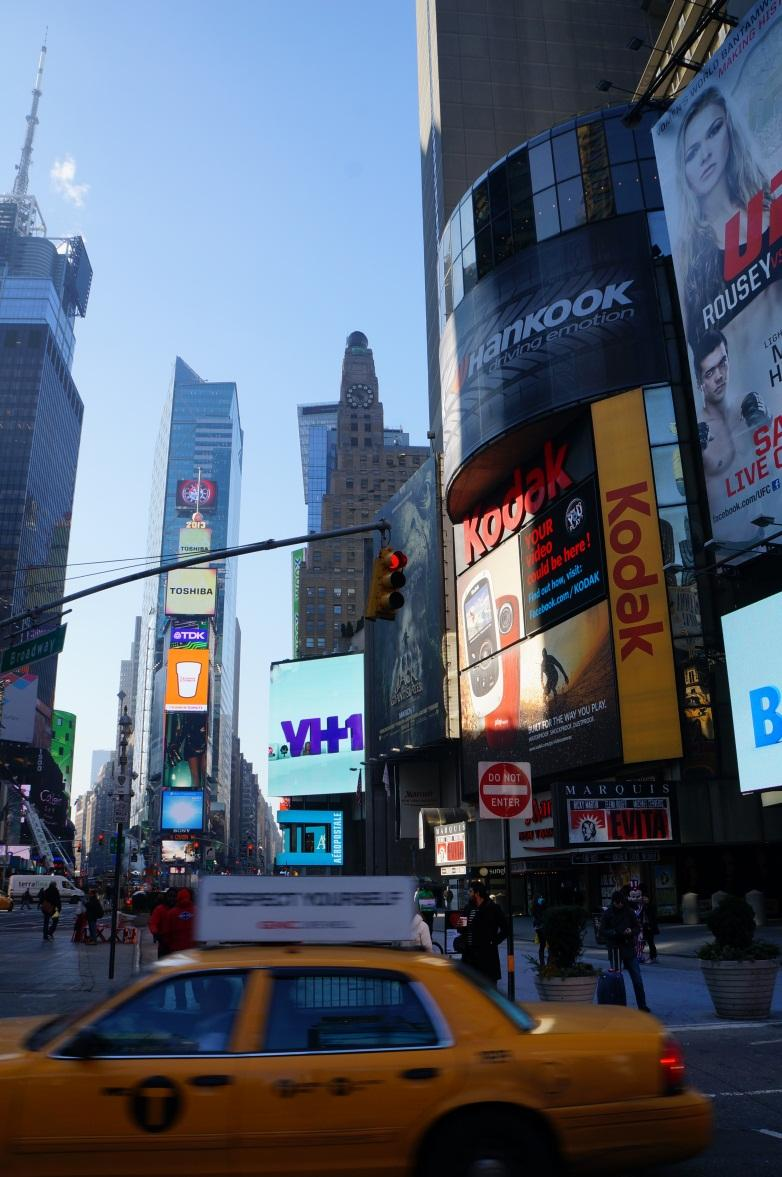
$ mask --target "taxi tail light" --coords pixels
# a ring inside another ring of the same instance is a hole
[[[659,1061],[661,1075],[663,1094],[668,1095],[674,1095],[679,1093],[684,1089],[685,1081],[685,1064],[682,1048],[676,1040],[670,1037],[663,1038]]]

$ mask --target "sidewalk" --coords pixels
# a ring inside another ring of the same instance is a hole
[[[659,963],[642,965],[642,973],[648,1004],[652,1012],[671,1029],[719,1023],[702,976],[699,961],[695,955],[698,947],[712,938],[705,925],[661,925],[661,935],[656,939]],[[539,1000],[534,982],[535,971],[529,957],[538,958],[530,917],[515,917],[514,921],[516,1000],[522,1002]],[[590,920],[583,960],[599,969],[607,967],[607,950],[596,945]],[[782,945],[782,923],[776,922],[757,930],[757,937]],[[782,1019],[782,984],[778,978],[771,1010],[771,1020]],[[502,976],[499,987],[502,992],[507,993],[507,954],[505,945],[500,945]],[[435,920],[434,940],[443,945],[443,921]],[[628,1006],[634,1007],[635,1003],[631,982],[626,978]],[[450,948],[455,932],[449,932],[448,939]],[[747,1022],[747,1027],[758,1023]]]
[[[0,1017],[51,1015],[68,1012],[97,1001],[128,982],[139,966],[140,945],[115,945],[115,978],[109,982],[109,944],[90,945],[73,943],[71,938],[75,916],[75,911],[65,910],[53,942],[43,942],[38,919],[26,919],[15,912],[4,918],[3,933],[0,937]]]

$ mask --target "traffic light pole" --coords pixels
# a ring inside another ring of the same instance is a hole
[[[85,598],[104,591],[143,579],[163,575],[170,571],[203,565],[205,553],[201,552],[196,556],[168,561],[157,566],[136,572],[80,590],[57,600],[12,616],[0,621],[0,631],[18,626],[26,621],[60,608],[64,604]],[[387,520],[381,519],[371,523],[277,540],[271,539],[250,544],[215,550],[208,552],[208,562],[213,563],[226,559],[260,552],[379,531],[383,545],[388,542],[391,526]]]
[[[108,976],[110,981],[114,978],[115,964],[115,954],[117,934],[122,855],[123,823],[119,821],[116,828],[116,848],[114,880],[112,890],[112,909]]]

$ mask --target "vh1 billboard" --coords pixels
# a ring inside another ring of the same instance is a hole
[[[782,51],[782,5],[775,0],[762,0],[751,9],[658,122],[653,133],[689,357],[713,537],[727,546],[755,544],[767,533],[752,522],[762,515],[782,519],[782,284],[782,105],[779,94],[779,62]]]
[[[303,660],[272,663],[270,676],[268,794],[273,797],[355,793],[364,755],[364,654],[350,654]]]

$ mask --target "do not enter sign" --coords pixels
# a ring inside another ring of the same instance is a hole
[[[523,818],[532,817],[532,800],[531,771],[529,763],[509,762],[482,762],[478,764],[479,774],[479,817],[484,818]]]

